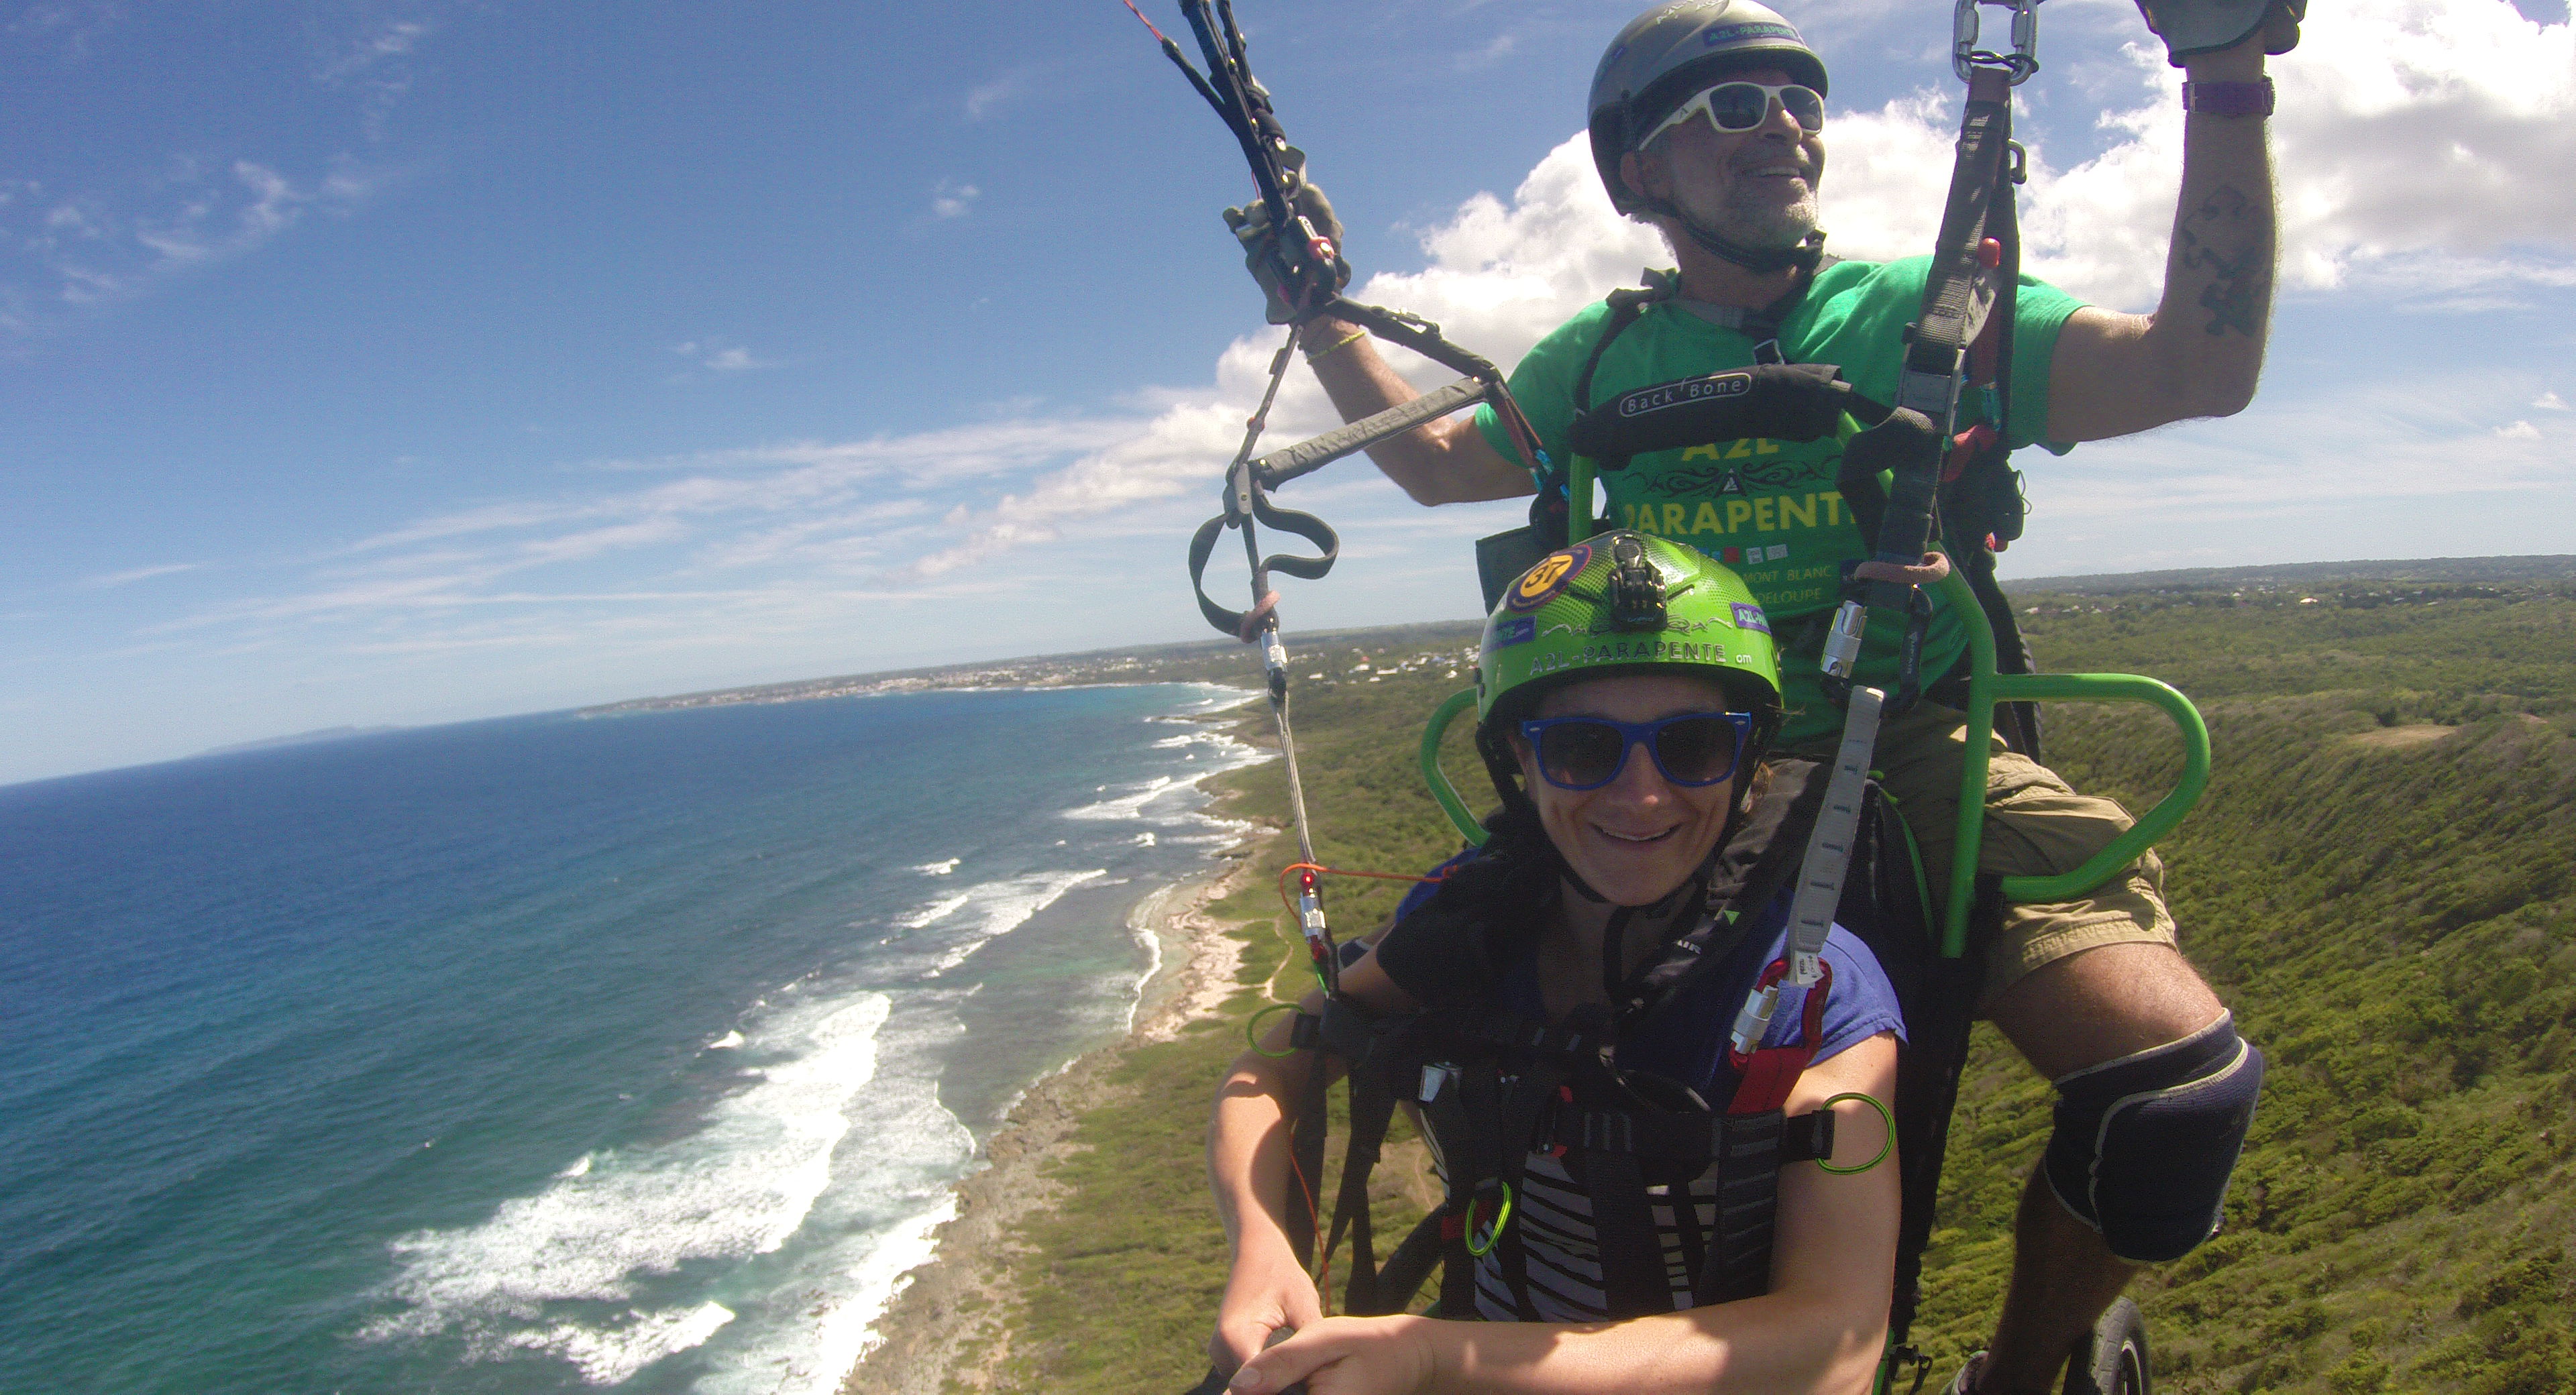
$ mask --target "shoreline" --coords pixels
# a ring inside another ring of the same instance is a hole
[[[1126,1032],[1030,1084],[986,1143],[978,1167],[953,1185],[954,1214],[929,1233],[930,1258],[898,1280],[898,1291],[872,1325],[874,1337],[836,1387],[840,1395],[941,1395],[951,1387],[984,1391],[1009,1354],[1010,1265],[1020,1251],[1012,1233],[1024,1218],[1056,1205],[1066,1189],[1045,1174],[1067,1152],[1082,1116],[1114,1095],[1108,1079],[1126,1055],[1140,1047],[1174,1039],[1185,1025],[1215,1012],[1240,989],[1236,976],[1247,946],[1230,923],[1209,916],[1209,907],[1237,891],[1280,829],[1258,824],[1212,856],[1219,864],[1196,876],[1155,889],[1127,912],[1130,931],[1156,941],[1162,962],[1141,986]],[[1203,714],[1217,720],[1238,709]]]

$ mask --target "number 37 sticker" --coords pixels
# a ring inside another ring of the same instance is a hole
[[[1579,544],[1551,553],[1526,572],[1511,589],[1505,603],[1508,610],[1523,613],[1535,610],[1560,593],[1573,576],[1581,572],[1590,559],[1591,551],[1589,544]]]

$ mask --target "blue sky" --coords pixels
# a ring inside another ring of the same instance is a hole
[[[1116,0],[943,6],[420,3],[90,3],[0,6],[0,490],[0,781],[43,777],[323,726],[438,722],[725,685],[1200,636],[1180,564],[1273,343],[1215,212],[1248,190],[1230,143]],[[2034,520],[2006,575],[2285,561],[2575,550],[2576,50],[2559,0],[2354,0],[2321,8],[2305,47],[2278,62],[2286,282],[2264,394],[2243,416],[2031,460]],[[1574,145],[1591,64],[1631,3],[1471,0],[1404,6],[1242,0],[1257,65],[1343,212],[1368,297],[1425,311],[1501,360],[1659,254],[1651,234],[1610,217]],[[2020,126],[2039,166],[2025,204],[2037,271],[2094,300],[2143,309],[2157,284],[2174,183],[2173,83],[2127,0],[2051,0]],[[1946,4],[1841,0],[1787,6],[1835,67],[1825,221],[1844,255],[1900,255],[1927,244],[1951,123]],[[1296,488],[1347,534],[1344,570],[1289,594],[1288,630],[1471,614],[1471,538],[1514,523],[1517,505],[1419,510],[1357,462]],[[1301,369],[1279,408],[1280,443],[1329,420]]]

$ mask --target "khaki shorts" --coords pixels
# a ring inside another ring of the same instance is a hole
[[[2008,876],[2055,875],[2073,870],[2133,824],[2133,818],[2114,800],[2077,794],[2054,772],[2009,750],[1997,738],[1989,762],[1979,870]],[[2100,945],[2123,943],[2177,944],[2175,926],[2162,895],[2163,866],[2152,851],[2085,898],[2056,903],[2007,903],[1999,931],[1986,946],[1987,971],[1978,1006],[1981,1013],[2020,978],[2042,965]],[[1965,716],[1956,710],[1923,702],[1882,729],[1876,750],[1883,790],[1893,798],[1917,842],[1936,916],[1946,899],[1965,743]]]

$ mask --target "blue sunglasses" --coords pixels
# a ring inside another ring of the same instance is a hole
[[[1521,721],[1520,733],[1535,748],[1538,768],[1548,783],[1571,792],[1595,789],[1613,782],[1625,766],[1631,747],[1645,745],[1662,777],[1676,786],[1705,788],[1732,776],[1754,725],[1753,714],[1737,712],[1688,712],[1644,723],[1627,723],[1596,716],[1571,716]]]

